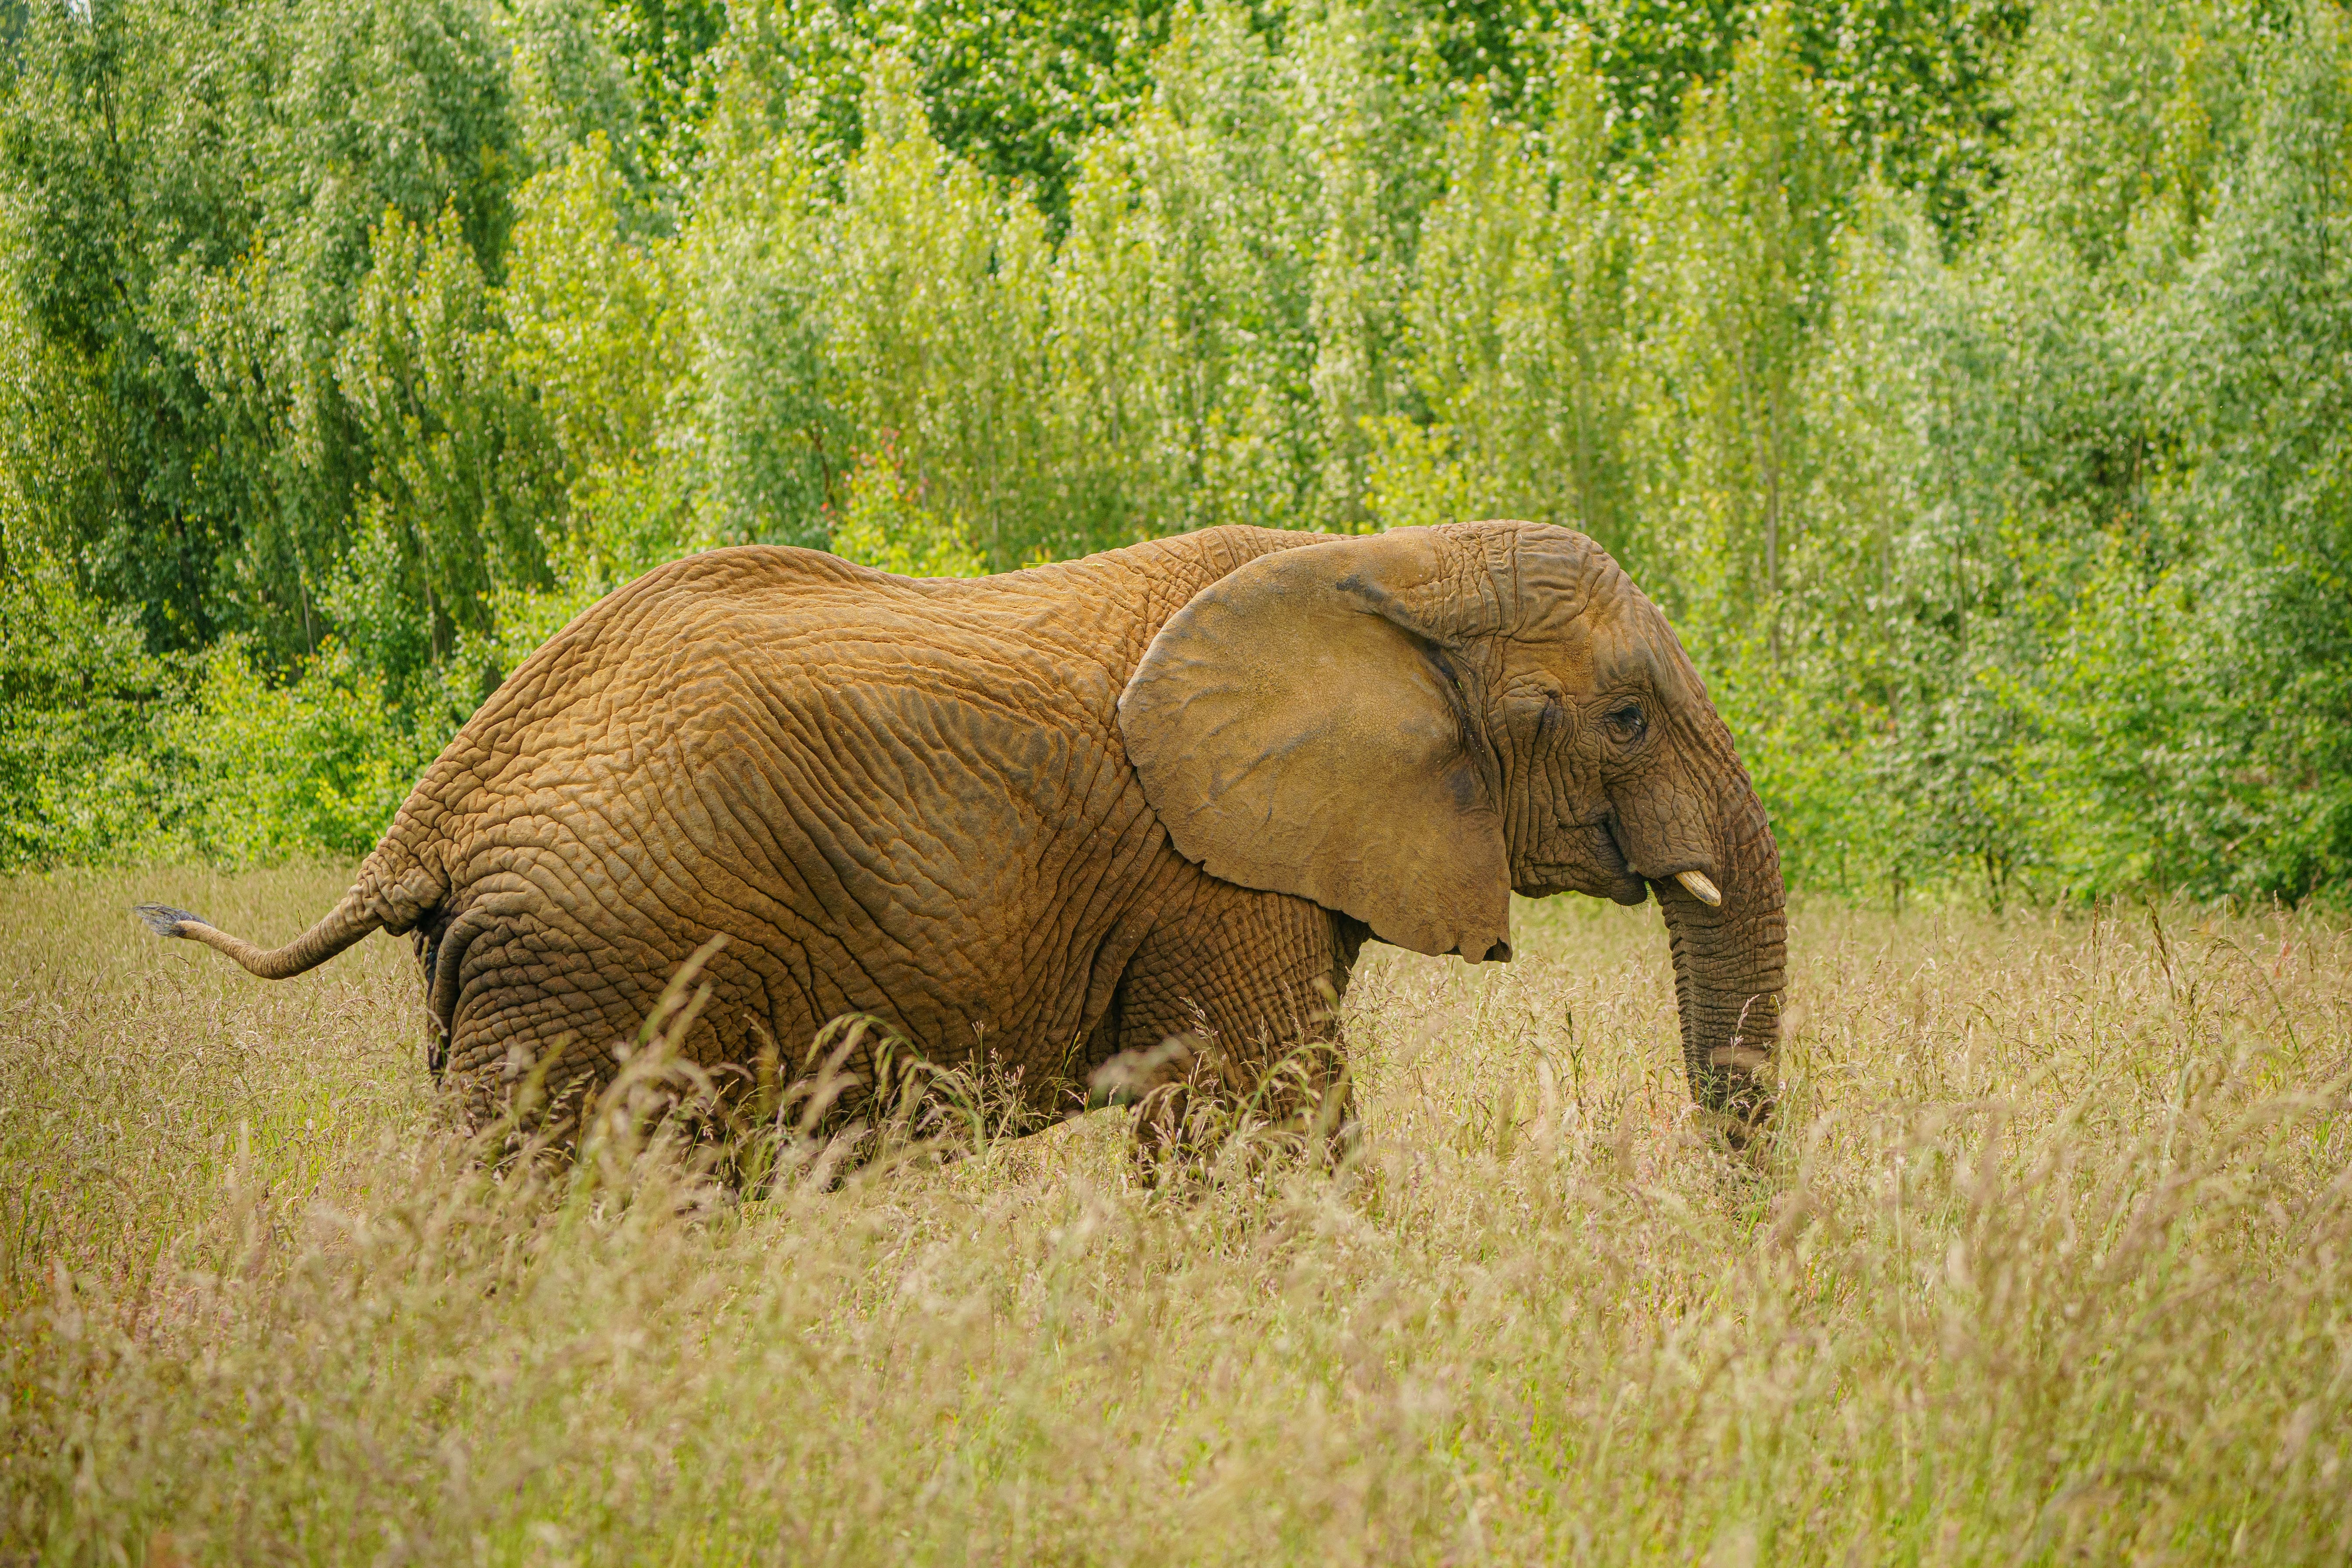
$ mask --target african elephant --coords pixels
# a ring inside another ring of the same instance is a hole
[[[176,909],[141,907],[154,931],[214,946],[266,979],[300,974],[376,931],[413,933],[425,973],[432,1066],[485,1108],[520,1063],[552,1056],[576,1081],[599,1081],[686,959],[723,935],[685,1053],[708,1067],[803,1046],[831,1018],[872,1014],[935,1063],[988,1058],[1019,1071],[1019,1093],[1041,1121],[1083,1110],[1089,1074],[1113,1056],[1199,1028],[1265,1053],[1314,1033],[1367,937],[1473,963],[1509,958],[1509,895],[1574,890],[1636,904],[1656,890],[1671,937],[1685,1065],[1694,1093],[1737,1136],[1762,1112],[1784,963],[1783,890],[1774,837],[1726,729],[1665,619],[1599,545],[1557,526],[1481,521],[1346,538],[1230,525],[978,580],[904,580],[813,551],[747,545],[680,559],[610,595],[521,664],[426,771],[339,904],[288,946],[265,951]]]

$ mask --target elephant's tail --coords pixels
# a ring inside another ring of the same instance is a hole
[[[278,949],[263,949],[224,931],[188,911],[159,904],[137,905],[134,911],[158,936],[187,938],[226,953],[257,977],[276,980],[298,975],[329,960],[383,926],[383,919],[369,910],[362,889],[355,887],[325,916],[296,940]]]

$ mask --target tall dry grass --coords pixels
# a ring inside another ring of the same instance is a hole
[[[801,1179],[747,1203],[626,1137],[604,1138],[562,1179],[482,1166],[442,1126],[423,1069],[418,992],[406,950],[381,939],[308,979],[266,986],[197,948],[146,938],[125,906],[158,896],[262,936],[289,931],[339,890],[330,873],[219,879],[179,871],[60,877],[0,885],[1,1561],[79,1563],[900,1563],[2343,1561],[2352,1550],[2351,938],[2316,917],[2133,910],[2088,921],[1797,909],[1782,1133],[1760,1161],[1736,1162],[1691,1133],[1655,915],[1568,901],[1524,914],[1520,961],[1477,971],[1374,948],[1349,1003],[1367,1139],[1336,1177],[1295,1163],[1171,1194],[1136,1186],[1115,1111],[940,1165],[870,1165],[831,1192]]]

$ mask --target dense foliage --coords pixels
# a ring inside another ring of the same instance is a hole
[[[521,656],[602,593],[670,555],[734,540],[825,546],[901,571],[996,570],[1224,521],[1349,530],[1487,514],[1563,522],[1600,538],[1668,610],[1735,724],[1800,883],[1900,897],[1906,885],[2066,899],[2152,889],[2294,900],[2352,883],[2352,49],[2335,0],[1726,4],[1712,0],[940,5],[900,0],[42,0],[0,12],[6,62],[0,186],[0,867],[183,851],[247,860],[363,850],[421,763]]]

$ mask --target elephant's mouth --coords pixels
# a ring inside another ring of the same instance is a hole
[[[1570,890],[1630,906],[1643,903],[1649,896],[1648,883],[1632,868],[1613,829],[1612,815],[1605,812],[1588,823],[1560,825],[1546,835],[1534,854],[1514,865],[1514,891],[1537,900]]]

